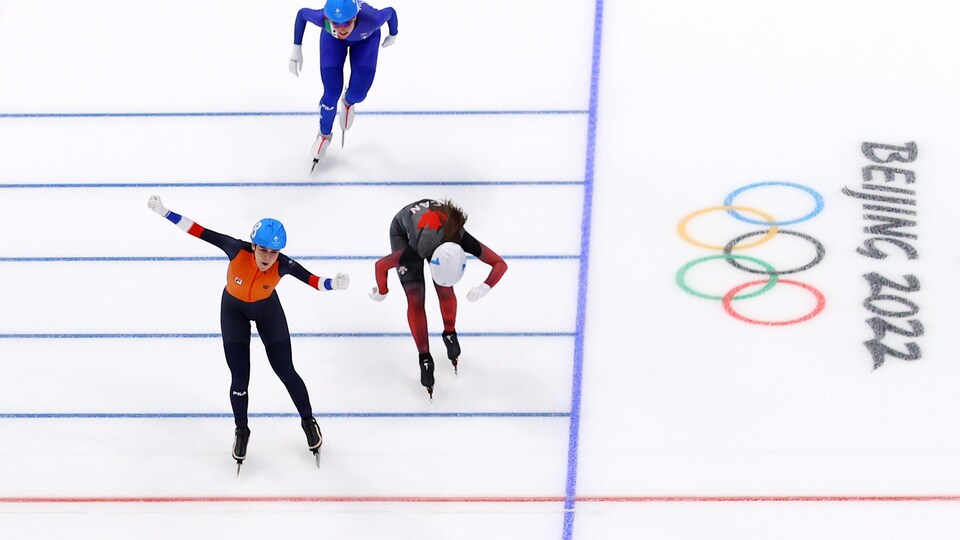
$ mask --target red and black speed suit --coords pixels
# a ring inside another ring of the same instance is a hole
[[[441,203],[431,199],[422,199],[406,206],[395,215],[390,227],[390,241],[392,253],[378,260],[375,267],[378,292],[386,295],[388,291],[387,283],[388,271],[392,268],[396,268],[407,299],[408,307],[407,316],[412,335],[420,354],[429,353],[428,331],[424,306],[425,296],[424,262],[443,241],[443,224],[447,217],[440,212]],[[491,287],[495,286],[507,269],[507,264],[500,256],[476,239],[465,230],[461,230],[458,238],[451,241],[459,244],[466,251],[492,267],[484,283]],[[457,300],[453,287],[444,287],[433,283],[438,295],[445,333],[455,332]]]

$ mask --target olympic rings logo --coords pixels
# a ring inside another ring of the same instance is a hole
[[[755,183],[741,187],[727,195],[721,206],[708,207],[691,213],[681,219],[677,227],[678,234],[687,242],[698,247],[721,252],[720,254],[701,257],[687,263],[676,273],[676,281],[682,290],[700,298],[719,301],[727,314],[743,322],[767,326],[782,326],[796,324],[812,319],[822,312],[826,303],[824,295],[816,288],[806,283],[780,277],[810,269],[821,262],[825,254],[824,247],[818,240],[807,234],[780,228],[806,221],[818,215],[824,207],[823,197],[816,191],[806,186],[794,183],[774,181]],[[755,298],[771,290],[779,284],[802,288],[815,298],[815,307],[809,312],[795,319],[773,321],[750,318],[734,310],[734,302]],[[813,211],[794,219],[777,220],[767,212],[754,208],[735,204],[735,199],[745,191],[768,186],[781,186],[801,191],[812,198],[815,204]],[[791,269],[779,270],[767,262],[758,258],[732,253],[738,250],[746,250],[769,242],[779,234],[790,235],[804,240],[812,244],[816,255],[808,262]],[[713,295],[696,290],[687,284],[687,273],[693,267],[713,260],[723,260],[738,270],[767,277],[737,285],[722,295]],[[737,236],[724,245],[714,245],[696,240],[687,231],[689,223],[701,215],[724,211],[730,216],[744,223],[765,226],[762,230],[750,232]],[[749,262],[753,267],[744,265]],[[748,217],[743,214],[757,217]]]

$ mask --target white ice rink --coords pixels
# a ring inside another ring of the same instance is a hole
[[[954,539],[960,527],[960,358],[950,336],[960,328],[955,163],[960,141],[957,6],[953,1],[657,2],[622,0],[522,0],[488,3],[394,0],[400,27],[397,44],[381,51],[377,78],[341,150],[339,136],[316,172],[308,174],[319,96],[318,27],[308,26],[300,78],[286,71],[297,1],[0,0],[0,303],[0,539],[105,538],[562,539]],[[218,321],[226,259],[219,250],[184,233],[145,207],[150,194],[205,227],[240,238],[263,216],[283,220],[290,236],[285,252],[317,275],[351,274],[349,290],[319,293],[291,278],[278,287],[293,336],[294,358],[325,436],[321,468],[315,468],[291,401],[253,339],[248,458],[238,479],[230,452],[233,429]],[[433,404],[421,387],[398,278],[384,303],[370,302],[374,261],[389,250],[387,228],[397,209],[421,197],[452,198],[470,214],[466,229],[505,258],[510,268],[490,294],[473,304],[463,297],[489,270],[473,258],[460,285],[458,327],[463,349],[458,377],[444,360],[437,300],[428,294],[428,315],[438,376]]]

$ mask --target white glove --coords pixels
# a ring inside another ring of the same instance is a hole
[[[385,48],[390,46],[394,44],[396,40],[396,35],[387,34],[389,35],[383,40],[382,44],[382,48]]]
[[[378,302],[382,301],[386,298],[387,294],[380,294],[378,287],[374,286],[368,296],[373,300]]]
[[[299,76],[299,73],[302,69],[303,59],[301,49],[301,45],[294,45],[289,62],[289,71],[295,76]]]
[[[149,197],[148,203],[148,207],[162,217],[166,217],[168,210],[164,206],[159,196],[153,195]]]
[[[485,283],[482,284],[473,288],[467,293],[467,300],[473,302],[478,300],[488,293],[491,289],[491,287]]]
[[[343,290],[348,288],[350,278],[348,274],[344,273],[338,273],[335,278],[331,279],[331,285],[334,290]]]

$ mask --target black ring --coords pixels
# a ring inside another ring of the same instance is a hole
[[[728,257],[724,259],[733,266],[739,269],[750,273],[768,275],[783,275],[801,272],[811,268],[821,262],[825,255],[825,249],[821,243],[810,235],[790,230],[786,230],[778,228],[777,233],[790,234],[805,239],[814,245],[816,252],[815,258],[804,266],[793,269],[777,271],[772,273],[768,271],[752,269],[742,265],[732,258]],[[738,243],[750,237],[768,233],[768,230],[761,230],[744,234],[733,239],[724,248],[723,253],[729,255]]]

